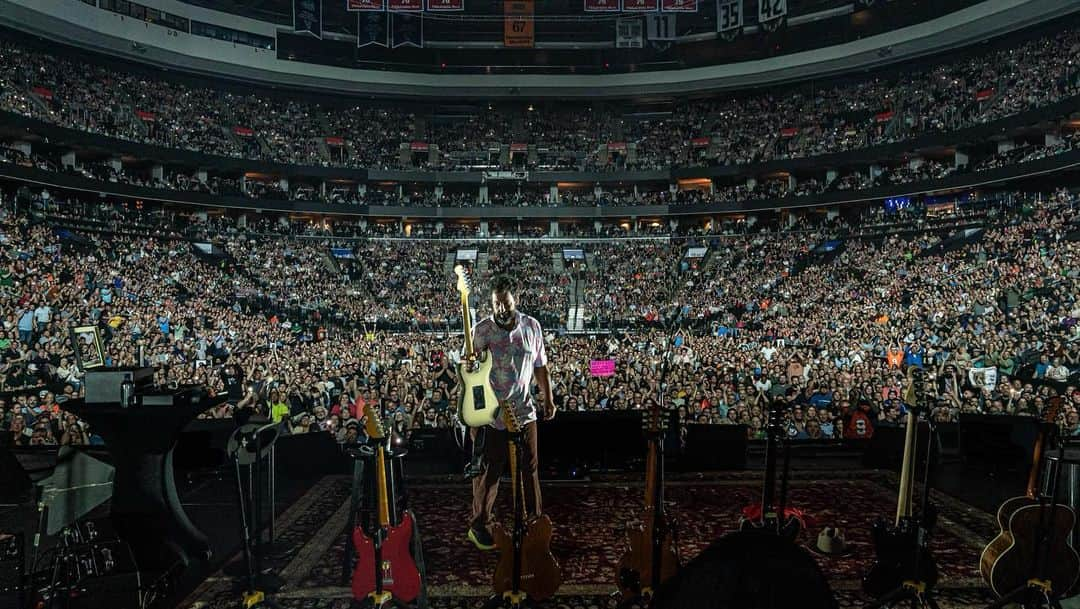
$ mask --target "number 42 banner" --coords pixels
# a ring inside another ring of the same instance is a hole
[[[759,0],[758,9],[758,21],[762,23],[780,19],[786,16],[787,12],[787,0]]]

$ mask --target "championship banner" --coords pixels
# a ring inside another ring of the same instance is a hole
[[[743,25],[743,13],[742,0],[717,0],[717,31],[721,33],[741,29]]]
[[[254,130],[248,127],[238,126],[234,126],[233,129],[234,134],[244,137],[254,137]]]
[[[710,137],[697,137],[690,140],[692,147],[706,147],[710,145],[711,141]]]
[[[383,11],[385,8],[385,0],[346,0],[346,11]]]
[[[528,145],[525,143],[510,143],[510,152],[526,152],[528,149]]]
[[[423,11],[423,0],[388,0],[388,10],[398,12],[419,12]]]
[[[410,150],[416,152],[427,152],[429,149],[429,144],[426,142],[418,141],[414,141],[410,143]]]
[[[763,23],[779,19],[785,17],[788,9],[787,4],[787,0],[759,0],[758,9],[758,19],[759,23]]]
[[[993,96],[994,92],[994,88],[990,88],[977,91],[975,97],[976,101],[984,101],[989,99]]]
[[[620,0],[584,0],[584,10],[587,12],[618,12],[620,9]]]
[[[794,127],[786,127],[781,129],[781,136],[786,138],[795,137],[798,133],[798,129]]]
[[[326,136],[325,139],[325,143],[330,146],[345,146],[344,138],[340,137],[332,136]]]
[[[656,12],[659,8],[659,0],[623,0],[623,11],[630,12]]]
[[[136,110],[135,113],[138,118],[144,121],[151,122],[156,121],[156,116],[154,113],[141,110]]]
[[[392,24],[392,41],[391,48],[398,48],[404,46],[410,46],[419,48],[423,48],[423,14],[399,13],[391,12]]]
[[[436,12],[449,11],[464,11],[464,0],[428,0],[428,11]]]
[[[894,116],[894,112],[890,110],[875,114],[875,121],[879,123],[889,122]]]
[[[614,151],[623,152],[627,150],[627,146],[626,142],[609,142],[607,145],[607,151]]]
[[[504,47],[531,48],[535,45],[535,25],[533,20],[534,10],[534,0],[505,0],[504,5]]]
[[[382,12],[360,12],[358,15],[358,29],[357,46],[362,48],[367,46],[374,45],[388,47],[389,30],[388,26],[389,14]]]
[[[300,34],[309,34],[320,39],[322,38],[322,0],[293,0],[293,22],[294,32]]]
[[[661,5],[661,10],[665,12],[698,12],[698,4],[697,0],[662,0]]]
[[[54,94],[52,90],[48,88],[40,86],[34,86],[31,90],[34,94],[45,99],[52,100],[54,96]]]

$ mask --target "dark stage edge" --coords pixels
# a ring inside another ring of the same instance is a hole
[[[345,523],[348,513],[348,476],[329,476],[322,478],[278,516],[277,525],[281,542],[298,544],[298,552],[290,558],[269,562],[286,581],[286,586],[272,598],[283,608],[349,607],[349,590],[339,578]],[[793,472],[792,496],[805,503],[820,502],[814,508],[826,520],[813,523],[799,541],[810,545],[823,525],[842,526],[856,551],[854,557],[838,562],[826,569],[842,607],[863,607],[868,600],[859,592],[858,579],[873,557],[868,541],[869,522],[879,516],[891,519],[895,509],[895,473],[852,468],[836,471],[805,470]],[[445,480],[412,481],[409,491],[419,520],[429,566],[430,606],[438,609],[479,607],[489,594],[488,584],[476,573],[478,552],[461,541],[460,513],[467,508],[468,486]],[[933,496],[943,513],[942,533],[937,541],[950,564],[937,596],[942,608],[973,608],[988,605],[994,599],[977,576],[977,558],[982,546],[997,532],[992,513],[937,491]],[[700,539],[682,539],[684,557],[692,557],[712,539],[735,526],[726,523],[737,521],[737,506],[757,500],[760,492],[760,471],[673,475],[669,499],[676,504],[701,502],[692,509],[716,508],[711,518],[725,522],[699,526]],[[598,507],[613,512],[593,524],[593,529],[608,528],[602,532],[611,555],[621,553],[621,533],[617,529],[640,502],[640,475],[610,476],[601,481],[545,483],[545,509],[556,521],[555,555],[575,553],[566,542],[571,530],[558,527],[569,519],[566,496],[610,502]],[[615,608],[614,586],[603,579],[581,582],[582,567],[579,563],[555,598],[542,605],[546,607]],[[206,579],[194,592],[174,606],[185,609],[213,609],[240,606],[233,579],[218,572]],[[856,519],[841,516],[853,500],[865,509]],[[967,493],[977,495],[978,485],[965,484]],[[942,478],[964,479],[955,470]],[[978,503],[988,505],[995,500],[986,495]],[[494,565],[494,556],[481,556]],[[572,561],[563,561],[565,571]]]

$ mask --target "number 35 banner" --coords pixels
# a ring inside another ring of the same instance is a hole
[[[717,31],[723,33],[741,29],[743,25],[743,11],[742,0],[717,0]],[[769,0],[759,0],[765,2]]]
[[[762,23],[780,19],[786,16],[787,12],[787,0],[759,0],[758,9],[758,21]]]

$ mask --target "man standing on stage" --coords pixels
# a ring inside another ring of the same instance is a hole
[[[493,361],[489,380],[500,403],[509,402],[522,426],[523,447],[520,468],[523,477],[525,505],[529,519],[541,514],[541,500],[538,476],[537,421],[539,411],[545,420],[552,419],[556,410],[546,365],[547,361],[541,326],[536,319],[517,310],[515,295],[517,291],[516,280],[508,275],[499,275],[492,282],[492,314],[473,327],[473,346],[477,355],[487,348]],[[495,548],[490,526],[494,519],[493,512],[497,496],[499,480],[508,462],[508,436],[503,421],[497,418],[492,426],[472,430],[473,441],[482,443],[483,458],[477,475],[472,479],[473,503],[468,537],[481,551]],[[534,377],[539,390],[539,407],[531,394],[531,387]]]

